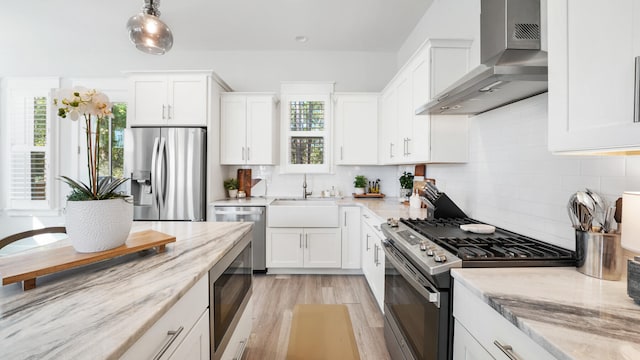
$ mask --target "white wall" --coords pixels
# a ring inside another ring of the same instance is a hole
[[[61,51],[43,56],[35,46],[25,44],[15,49],[3,49],[3,54],[0,58],[0,77],[17,76],[105,77],[123,76],[122,71],[151,70],[213,69],[234,91],[279,91],[281,81],[336,81],[335,91],[380,91],[394,74],[396,69],[395,53],[377,52],[324,52],[302,51],[229,51],[223,52],[201,51],[172,51],[162,56],[151,56],[138,51],[132,46],[128,51],[113,53],[101,53],[99,48],[91,50],[89,54],[75,56],[69,51]]]
[[[353,183],[355,175],[364,175],[370,182],[380,178],[381,192],[388,196],[397,197],[399,193],[399,169],[395,166],[334,166],[334,174],[307,174],[307,191],[313,191],[312,197],[320,196],[321,191],[334,189],[341,192],[344,197],[352,197]],[[280,166],[250,166],[253,178],[264,179],[267,183],[267,196],[274,197],[302,197],[303,174],[280,174]],[[225,178],[236,178],[238,166],[226,166]],[[222,187],[222,183],[216,186]]]
[[[597,157],[552,155],[547,149],[547,94],[543,94],[475,117],[470,119],[470,159],[467,164],[455,165],[427,165],[427,176],[435,178],[440,189],[444,191],[471,217],[571,249],[575,249],[574,234],[567,214],[566,205],[571,194],[587,187],[605,196],[610,203],[621,196],[624,190],[640,190],[640,157],[607,156]]]

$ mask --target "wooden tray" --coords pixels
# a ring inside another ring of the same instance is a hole
[[[21,281],[23,281],[23,290],[29,290],[36,287],[36,277],[58,272],[133,253],[153,248],[157,248],[158,253],[166,251],[166,244],[176,241],[176,237],[152,230],[146,230],[130,234],[125,244],[117,248],[95,253],[77,253],[71,245],[67,246],[49,249],[26,254],[9,256],[0,260],[0,274],[3,286]]]
[[[382,193],[373,193],[357,194],[353,193],[353,197],[356,198],[383,198],[386,196]]]

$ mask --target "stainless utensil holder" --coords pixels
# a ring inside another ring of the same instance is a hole
[[[620,280],[624,267],[624,261],[623,250],[621,246],[621,238],[619,233],[601,233],[576,230],[576,255],[577,259],[576,266],[578,271],[586,275],[597,278],[607,280]]]

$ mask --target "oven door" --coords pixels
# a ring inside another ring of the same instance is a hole
[[[441,360],[448,359],[448,299],[448,291],[440,291],[426,279],[401,251],[390,242],[384,241],[384,249],[386,257],[385,276],[385,338],[393,359]]]

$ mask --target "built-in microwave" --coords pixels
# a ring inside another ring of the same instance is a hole
[[[248,233],[209,271],[210,334],[211,360],[220,359],[250,299],[252,292],[252,233]]]

